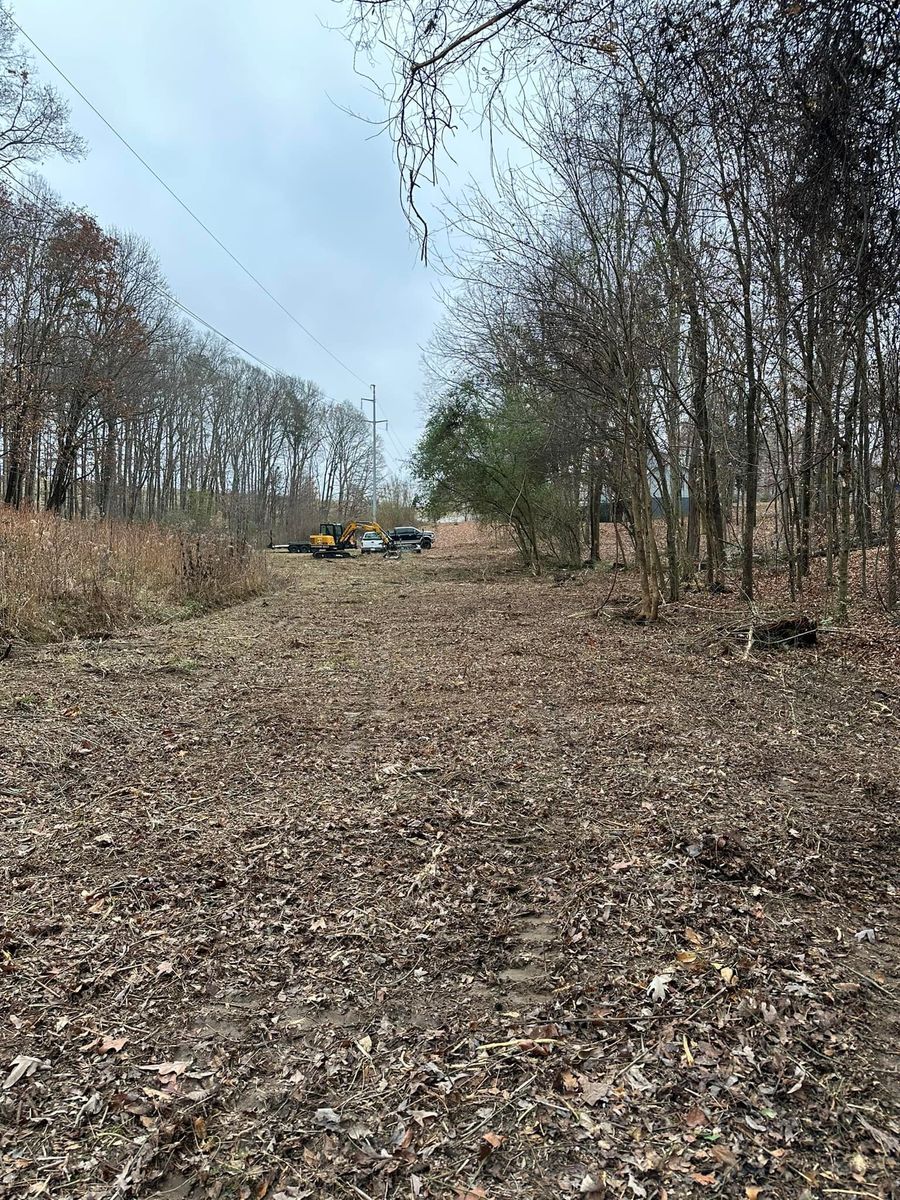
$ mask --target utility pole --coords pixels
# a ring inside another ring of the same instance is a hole
[[[371,397],[362,398],[361,403],[372,403],[372,409],[372,519],[373,523],[377,521],[377,425],[387,425],[387,420],[376,420],[376,384],[371,384]]]

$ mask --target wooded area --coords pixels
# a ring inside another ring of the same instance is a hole
[[[321,519],[365,510],[371,497],[371,429],[358,403],[328,399],[316,383],[267,368],[234,349],[170,294],[152,249],[134,234],[103,229],[89,212],[61,201],[37,176],[22,173],[50,155],[79,156],[85,147],[70,128],[67,108],[53,89],[35,79],[7,13],[0,9],[0,311],[0,500],[14,508],[42,508],[71,516],[178,521],[195,528],[217,523],[239,534],[305,533]],[[399,522],[411,514],[411,488],[381,468],[383,498]]]
[[[365,507],[371,486],[371,433],[358,404],[329,402],[313,381],[273,373],[233,353],[221,340],[180,318],[149,248],[132,236],[104,232],[88,213],[58,204],[53,197],[29,188],[29,195],[10,189],[0,196],[0,314],[4,351],[0,396],[3,499],[12,506],[35,505],[74,515],[150,519],[178,516],[201,525],[219,517],[232,529],[247,532],[285,526],[302,532],[330,512],[342,513]]]
[[[476,109],[508,150],[495,163],[496,195],[473,190],[452,209],[454,290],[432,357],[436,394],[415,465],[437,507],[463,508],[510,523],[528,565],[598,557],[598,522],[619,515],[634,544],[647,618],[697,578],[717,589],[734,563],[744,598],[752,600],[758,562],[783,566],[796,596],[816,556],[824,557],[829,606],[845,616],[851,551],[862,550],[860,583],[892,611],[898,604],[897,497],[900,474],[900,327],[898,323],[900,30],[892,4],[844,0],[791,5],[765,0],[734,6],[708,0],[597,4],[583,0],[523,0],[500,7],[493,0],[379,1],[354,5],[353,31],[362,48],[390,45],[397,77],[388,90],[408,206],[428,249],[422,194],[461,115]]]

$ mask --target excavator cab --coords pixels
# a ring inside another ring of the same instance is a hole
[[[345,525],[338,523],[320,523],[318,534],[310,535],[310,541],[313,557],[349,557],[349,541],[346,545],[343,541],[345,530]]]

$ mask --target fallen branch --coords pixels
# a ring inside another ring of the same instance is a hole
[[[767,623],[752,624],[719,629],[720,634],[745,643],[745,656],[749,654],[751,648],[761,649],[807,647],[817,645],[818,621],[803,616],[788,618],[783,618]]]

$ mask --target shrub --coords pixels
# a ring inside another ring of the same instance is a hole
[[[180,558],[176,590],[179,600],[189,601],[205,609],[218,607],[244,599],[263,590],[267,581],[267,571],[263,558],[247,542],[230,537],[206,534],[180,535]]]
[[[164,618],[228,604],[258,593],[267,586],[268,574],[263,558],[244,543],[219,534],[188,535],[154,525],[65,519],[51,514],[0,510],[0,634],[38,641],[108,632],[143,620]]]

